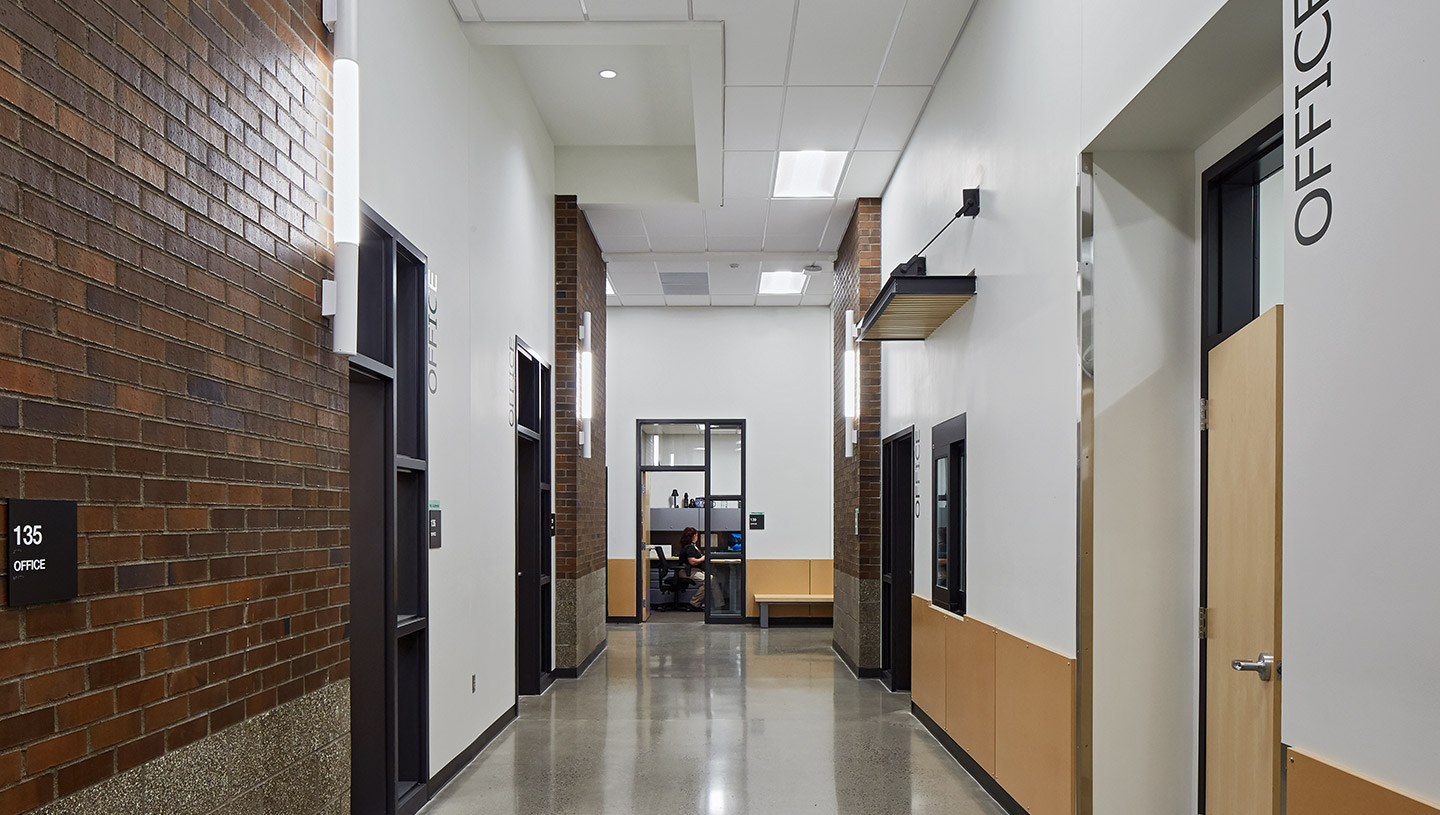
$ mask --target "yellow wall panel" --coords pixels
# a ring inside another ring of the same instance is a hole
[[[810,594],[810,561],[802,559],[747,560],[746,567],[747,617],[759,617],[759,608],[753,597],[757,594]],[[773,605],[770,609],[771,617],[809,617],[809,606],[786,605]]]
[[[637,588],[636,583],[636,561],[632,559],[609,559],[607,563],[608,605],[608,615],[615,617],[634,617],[636,613]]]
[[[962,618],[946,614],[943,621],[946,639],[946,709],[945,730],[977,763],[993,776],[995,772],[996,630],[972,618]]]
[[[829,559],[811,559],[810,564],[810,593],[818,595],[833,595],[834,589],[834,575],[833,560]],[[819,618],[832,617],[833,613],[833,603],[824,605],[812,605],[808,607],[810,616]]]
[[[942,613],[931,606],[928,600],[912,594],[912,663],[911,690],[913,703],[937,723],[946,723],[947,680],[946,637]]]
[[[1381,815],[1440,815],[1440,808],[1414,799],[1374,782],[1336,767],[1292,749],[1289,753],[1286,784],[1288,815]]]
[[[1032,815],[1069,815],[1074,811],[1075,695],[1075,661],[1001,631],[997,631],[995,651],[995,779]]]

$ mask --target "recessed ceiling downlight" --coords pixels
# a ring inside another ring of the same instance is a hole
[[[613,70],[607,69],[599,71],[599,76],[606,79],[612,79],[617,77],[617,72]]]

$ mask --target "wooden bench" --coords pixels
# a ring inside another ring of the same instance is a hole
[[[801,605],[833,603],[833,595],[803,594],[755,594],[754,598],[759,607],[760,613],[760,627],[766,630],[769,626],[769,605],[774,604],[794,604]]]

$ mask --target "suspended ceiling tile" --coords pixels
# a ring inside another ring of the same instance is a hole
[[[603,252],[614,253],[635,253],[651,251],[650,242],[644,237],[633,237],[625,236],[617,237],[611,236],[603,237],[596,235]]]
[[[707,246],[709,251],[716,252],[755,252],[762,251],[764,247],[764,236],[762,231],[748,234],[738,235],[711,234],[708,238]]]
[[[807,294],[802,295],[801,306],[827,306],[831,304],[833,300],[833,292],[827,290],[822,293],[816,294],[808,293],[811,289],[807,289]]]
[[[877,88],[857,146],[857,150],[888,151],[900,151],[904,149],[931,90],[930,86],[912,87],[881,87]]]
[[[756,299],[755,295],[712,295],[711,300],[711,304],[715,306],[742,307],[754,306],[756,303]]]
[[[667,253],[680,252],[704,252],[708,248],[705,235],[668,235],[652,238],[651,243],[654,251]]]
[[[776,234],[767,233],[765,240],[765,252],[818,252],[820,234],[818,230],[814,235],[798,235]],[[793,264],[798,267],[805,265],[802,263]]]
[[[617,296],[611,295],[607,297],[607,306],[623,306],[623,301]]]
[[[617,272],[612,269],[610,276],[611,282],[617,296],[628,301],[631,296],[640,295],[659,295],[664,293],[659,276],[654,272],[652,263],[652,269],[648,272]]]
[[[709,209],[705,212],[707,232],[719,234],[738,234],[763,233],[771,203],[763,199],[749,199],[747,200],[731,200],[722,208]]]
[[[788,91],[785,99],[783,124],[780,134],[780,150],[834,150],[847,151],[853,148],[865,118],[872,93],[872,87],[792,87]]]
[[[451,0],[451,4],[457,15],[463,22],[477,22],[481,20],[478,8],[473,0]]]
[[[685,273],[695,273],[704,274],[709,272],[709,264],[703,260],[685,262],[658,262],[654,264],[657,271],[662,274]]]
[[[642,211],[647,234],[651,237],[652,241],[661,236],[692,235],[705,235],[705,227],[703,210],[697,203],[664,207],[647,208]]]
[[[591,21],[656,21],[689,20],[688,0],[586,0],[585,5]]]
[[[794,0],[694,0],[694,20],[725,20],[726,85],[784,85],[794,13]]]
[[[771,202],[766,234],[800,235],[813,235],[812,245],[817,245],[836,202],[832,199],[777,199]]]
[[[632,295],[620,297],[624,306],[646,306],[651,307],[660,306],[662,307],[666,305],[666,299],[664,295]]]
[[[801,304],[802,298],[801,294],[793,295],[757,295],[756,300],[756,306],[797,306]]]
[[[925,85],[934,83],[958,36],[975,0],[909,0],[906,7],[880,78],[881,85]]]
[[[487,22],[540,21],[584,21],[584,16],[581,0],[475,0]]]
[[[639,210],[618,208],[601,208],[597,207],[584,209],[587,221],[597,236],[622,236],[626,237],[645,236],[644,220]]]
[[[868,0],[845,3],[838,9],[834,0],[801,0],[788,81],[792,85],[873,85],[880,73],[887,46],[905,0]]]
[[[784,89],[779,87],[727,87],[725,94],[725,149],[730,150],[776,150]]]
[[[734,199],[766,199],[772,194],[775,153],[769,149],[765,151],[727,151],[724,155],[724,194],[727,204]]]
[[[841,185],[840,198],[878,197],[882,195],[901,155],[900,151],[858,151],[852,154],[847,174]]]
[[[654,275],[657,271],[655,262],[609,262],[607,265],[607,271],[610,275],[623,274],[647,274]]]
[[[721,268],[712,270],[710,274],[710,290],[712,295],[735,296],[744,295],[752,297],[758,292],[759,263],[742,264],[740,269],[731,270],[718,263]]]
[[[787,260],[768,260],[761,263],[761,272],[800,272],[806,264],[804,260],[798,260],[791,259]]]
[[[681,307],[688,306],[692,307],[699,306],[709,306],[711,299],[709,295],[668,295],[665,297],[666,305]]]

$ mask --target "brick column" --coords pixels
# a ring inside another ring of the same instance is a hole
[[[562,676],[580,669],[605,643],[607,534],[605,423],[606,274],[600,248],[574,196],[557,196],[555,218],[555,331],[556,364],[555,467],[556,554],[555,567],[556,637],[556,669]],[[580,313],[591,312],[593,372],[591,458],[582,458],[579,444],[578,377]]]
[[[853,456],[845,457],[846,422],[843,411],[845,334],[845,311],[853,310],[858,321],[881,289],[880,250],[880,198],[860,199],[839,249],[835,266],[832,318],[834,329],[834,555],[835,567],[834,646],[857,671],[878,670],[880,663],[881,440],[880,433],[881,356],[879,343],[857,343],[860,371],[857,386],[860,402],[859,433]]]

